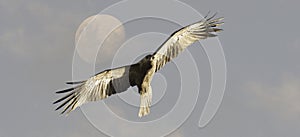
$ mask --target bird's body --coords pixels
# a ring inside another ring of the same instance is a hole
[[[205,17],[203,20],[187,26],[173,33],[160,47],[159,49],[152,54],[146,56],[138,62],[134,64],[112,69],[106,70],[99,73],[84,81],[74,82],[67,82],[67,84],[73,84],[77,86],[64,90],[56,92],[58,93],[64,93],[71,92],[53,103],[55,104],[64,100],[65,100],[56,110],[60,109],[61,107],[66,106],[62,113],[68,113],[78,107],[87,102],[100,100],[112,95],[125,91],[131,86],[137,86],[139,91],[140,97],[140,104],[139,117],[145,116],[150,113],[150,108],[152,97],[152,89],[150,85],[152,79],[154,74],[160,69],[168,62],[172,59],[176,57],[186,48],[190,45],[198,40],[216,36],[216,35],[212,33],[217,32],[222,30],[217,28],[216,27],[224,23],[220,22],[223,18],[212,19],[215,15],[211,16],[213,17],[207,18]]]
[[[147,73],[151,69],[153,65],[151,63],[150,59],[151,55],[147,55],[147,56],[141,59],[138,63],[131,65],[130,69],[129,70],[129,75],[130,85],[133,86],[138,86],[142,84],[144,78]],[[139,86],[138,88],[140,88]]]

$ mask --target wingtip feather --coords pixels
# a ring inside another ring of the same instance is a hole
[[[60,94],[61,93],[65,93],[71,91],[75,89],[74,87],[66,89],[58,91],[57,91],[54,93]]]
[[[219,32],[223,31],[223,29],[215,28],[212,30],[215,32]]]
[[[86,81],[68,81],[64,83],[67,83],[65,84],[71,85],[76,84],[80,84]]]

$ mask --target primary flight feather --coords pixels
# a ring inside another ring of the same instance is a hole
[[[211,37],[216,37],[216,32],[223,31],[217,27],[223,24],[223,18],[214,18],[216,14],[212,15],[214,16],[209,17],[205,17],[200,21],[182,28],[175,32],[152,54],[146,56],[138,62],[134,64],[112,69],[106,70],[99,73],[95,75],[84,81],[72,82],[67,82],[67,84],[75,85],[74,87],[60,91],[55,92],[58,93],[69,93],[53,103],[56,104],[62,102],[56,109],[57,110],[63,107],[64,108],[61,114],[68,113],[72,111],[83,104],[92,101],[97,101],[108,97],[109,96],[125,91],[131,86],[137,86],[139,91],[140,97],[140,107],[138,115],[140,117],[150,114],[150,109],[152,97],[152,90],[150,84],[153,76],[155,72],[162,68],[165,64],[171,60],[176,57],[190,45],[197,41]]]

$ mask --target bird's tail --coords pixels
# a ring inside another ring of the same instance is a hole
[[[141,93],[140,99],[141,97],[140,107],[138,116],[140,117],[148,115],[150,113],[150,109],[152,97],[152,90],[150,86],[150,84],[147,91],[148,92]]]

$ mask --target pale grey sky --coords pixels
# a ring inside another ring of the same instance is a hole
[[[210,81],[209,68],[209,64],[203,48],[196,46],[188,47],[200,69],[199,74],[201,78],[201,89],[195,110],[183,125],[169,136],[208,137],[297,137],[300,133],[300,109],[299,105],[300,91],[300,65],[299,61],[300,55],[300,36],[299,1],[295,0],[206,0],[181,0],[203,14],[209,11],[217,11],[220,16],[225,16],[225,23],[222,27],[225,31],[220,34],[219,38],[222,43],[227,63],[227,85],[224,98],[220,108],[213,120],[204,128],[197,127],[200,114],[208,95]],[[82,136],[99,137],[106,136],[90,124],[81,111],[77,109],[67,117],[59,116],[59,113],[54,111],[53,101],[59,97],[53,93],[58,89],[65,88],[64,82],[72,79],[72,60],[75,47],[74,42],[75,32],[82,21],[86,18],[97,13],[118,1],[97,0],[73,0],[63,1],[29,0],[25,1],[19,0],[0,0],[0,14],[1,18],[0,31],[1,92],[0,101],[0,137],[15,137],[19,136],[30,137],[44,136],[49,137],[78,137]],[[133,36],[140,32],[147,31],[161,32],[168,35],[181,26],[173,25],[165,27],[169,23],[152,20],[147,25],[147,20],[142,20],[125,26],[126,36]],[[161,103],[157,104],[151,113],[158,115],[165,109],[170,109],[177,98],[169,93],[178,87],[174,86],[167,90],[167,96]],[[136,109],[120,104],[122,103],[115,97],[105,102],[124,111],[115,113],[125,113],[125,119],[136,120]],[[170,64],[160,72],[166,75],[166,79],[170,81],[169,85],[177,85],[176,77],[167,77],[178,71],[174,64]],[[103,64],[103,66],[96,66],[98,71],[107,68],[110,64]],[[159,46],[160,41],[155,42],[154,49]],[[143,46],[152,46],[150,42]],[[128,112],[122,107],[129,108]],[[140,29],[146,26],[145,30]]]

